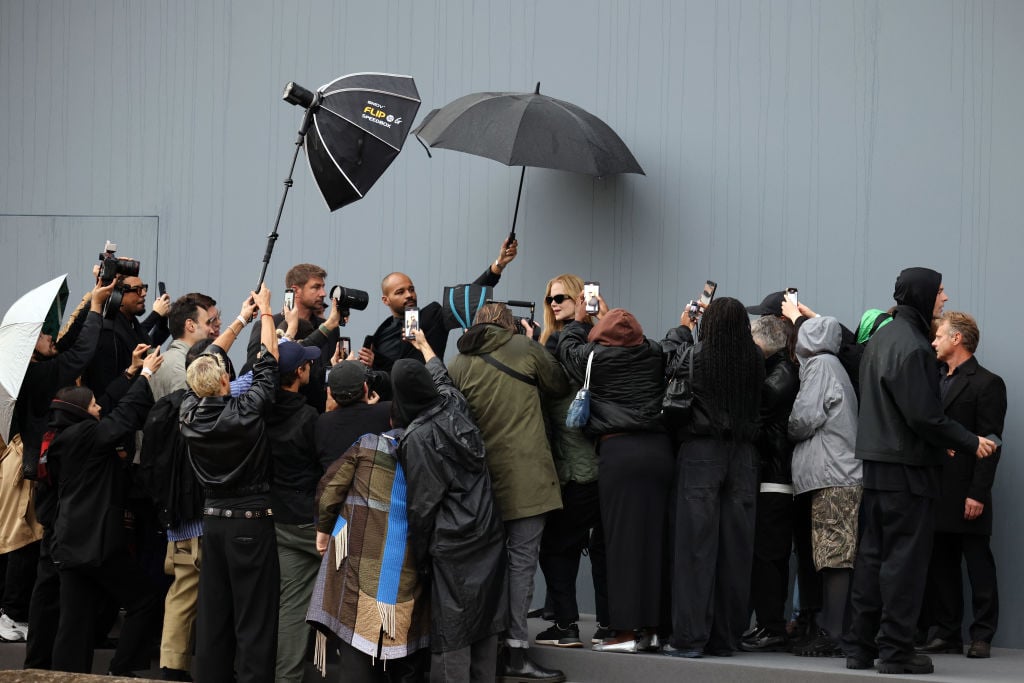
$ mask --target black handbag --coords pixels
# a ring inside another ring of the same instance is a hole
[[[668,382],[666,388],[662,403],[662,417],[677,423],[689,421],[692,413],[693,393],[692,389],[693,379],[693,348],[692,344],[683,355],[681,363],[686,365],[687,369],[685,376],[680,376],[678,363]]]

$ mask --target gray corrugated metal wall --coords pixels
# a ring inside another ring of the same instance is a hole
[[[1024,591],[1011,580],[1024,571],[1024,551],[1014,542],[1024,468],[1015,456],[1022,433],[1017,274],[1022,245],[1024,121],[1024,3],[1006,1],[807,2],[707,0],[294,2],[1,0],[0,10],[0,213],[3,244],[0,306],[54,273],[25,276],[24,262],[40,258],[9,233],[39,224],[37,216],[79,217],[51,223],[73,232],[103,216],[159,221],[159,244],[138,248],[159,258],[143,265],[145,280],[165,279],[173,294],[194,288],[212,293],[230,313],[255,280],[301,113],[278,99],[289,79],[314,87],[354,70],[408,73],[417,78],[425,112],[470,91],[541,89],[599,114],[624,138],[648,174],[597,180],[542,169],[529,171],[520,222],[521,255],[500,284],[507,297],[540,299],[546,278],[567,270],[600,280],[610,303],[631,308],[654,337],[663,333],[708,276],[720,282],[720,293],[753,302],[769,291],[796,284],[806,302],[851,324],[865,307],[888,307],[895,275],[905,265],[928,265],[943,271],[951,308],[975,313],[983,329],[979,359],[1007,379],[1010,393],[1006,455],[998,475],[995,546],[1003,581],[1003,623],[996,643],[1024,647]],[[476,275],[495,254],[512,216],[518,172],[493,162],[439,149],[430,160],[412,140],[382,181],[360,202],[329,216],[303,166],[297,173],[268,280],[277,290],[289,264],[309,260],[328,267],[331,281],[372,290],[383,273],[406,270],[427,295]],[[55,232],[39,232],[40,250],[86,249],[86,263],[103,244],[82,245]],[[371,331],[386,311],[375,303],[349,327],[355,339]],[[74,272],[72,291],[85,288],[84,277]]]

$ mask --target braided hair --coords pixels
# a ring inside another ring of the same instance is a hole
[[[715,424],[716,428],[731,431],[732,438],[749,438],[756,427],[759,413],[761,386],[764,376],[764,362],[762,353],[753,341],[748,314],[742,303],[734,298],[723,297],[712,302],[703,314],[699,330],[699,339],[702,343],[701,362],[695,365],[696,382],[707,389],[710,414],[725,417],[724,424]]]

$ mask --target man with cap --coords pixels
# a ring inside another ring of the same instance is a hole
[[[785,346],[778,348],[779,338],[766,344],[770,329],[779,335],[779,325],[765,321],[752,326],[755,341],[766,355],[766,376],[762,391],[761,417],[762,427],[758,437],[758,447],[761,463],[751,590],[753,610],[757,613],[757,627],[745,634],[740,647],[746,651],[770,651],[801,646],[814,640],[817,634],[816,617],[822,606],[821,581],[813,562],[811,543],[811,510],[812,492],[791,498],[788,517],[784,516],[786,491],[792,496],[792,478],[790,468],[793,446],[786,435],[789,415],[799,387],[798,369],[790,352],[799,325],[814,313],[805,307],[788,317],[785,312],[794,307],[787,302],[783,290],[767,294],[758,305],[746,307],[747,312],[761,317],[790,321]],[[791,634],[794,642],[787,642],[778,625],[778,582],[770,579],[781,565],[778,543],[783,535],[781,525],[789,525],[792,543],[796,550],[799,593],[799,613],[796,630]],[[772,613],[766,620],[763,613]],[[771,356],[766,352],[775,349]]]
[[[316,536],[313,514],[315,488],[326,467],[317,456],[314,433],[318,412],[307,401],[300,389],[309,383],[313,364],[321,355],[320,348],[282,340],[279,346],[279,385],[273,404],[266,417],[266,431],[272,462],[273,476],[270,492],[280,568],[280,593],[276,669],[275,680],[300,683],[303,675],[303,664],[309,632],[305,617],[321,558],[315,548]]]
[[[941,401],[936,357],[930,343],[932,319],[940,317],[946,300],[940,272],[925,268],[903,269],[895,283],[893,321],[877,331],[865,349],[861,366],[861,390],[856,455],[863,463],[864,487],[860,519],[861,537],[854,572],[851,596],[851,626],[844,639],[847,669],[870,669],[877,655],[879,673],[930,674],[934,669],[929,656],[914,653],[915,628],[922,601],[934,530],[933,502],[940,493],[941,468],[948,449],[988,458],[995,450],[996,444],[983,436],[975,435],[944,414]]]
[[[378,434],[391,429],[390,418],[391,402],[379,400],[379,396],[368,388],[368,370],[360,361],[346,360],[335,365],[328,374],[328,411],[318,418],[315,429],[316,451],[321,462],[328,464],[335,462],[362,435],[368,433]]]

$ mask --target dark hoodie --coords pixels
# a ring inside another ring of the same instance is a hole
[[[931,321],[937,296],[942,282],[941,274],[931,269],[919,267],[911,267],[903,270],[897,279],[894,290],[894,299],[897,304],[895,315],[913,316],[913,312],[919,315],[921,320],[915,320],[916,324],[923,325],[924,334],[929,334]]]
[[[391,374],[394,393],[392,405],[396,424],[408,425],[399,441],[398,457],[406,477],[409,543],[420,571],[431,573],[431,648],[435,653],[459,649],[502,631],[507,623],[507,559],[502,522],[490,486],[482,437],[471,419],[465,398],[456,390],[439,359],[433,358],[425,366],[416,361],[402,358],[393,364]]]
[[[860,368],[860,408],[856,447],[857,457],[862,460],[919,467],[942,465],[945,449],[975,453],[978,445],[978,437],[944,415],[939,396],[937,361],[930,343],[930,321],[941,282],[941,274],[927,268],[908,268],[902,272],[896,282],[894,297],[898,305],[892,322],[877,330],[865,350]],[[869,471],[865,469],[865,486],[871,486]]]
[[[406,427],[419,415],[436,404],[440,403],[441,398],[434,386],[430,373],[422,363],[411,359],[400,359],[393,364],[391,371],[391,379],[393,396],[392,407],[393,422],[395,427]]]
[[[320,462],[316,445],[315,428],[319,413],[308,403],[305,394],[279,389],[266,418],[266,433],[271,455],[273,476],[270,495],[275,522],[283,524],[305,524],[313,521],[315,488],[330,462]]]

